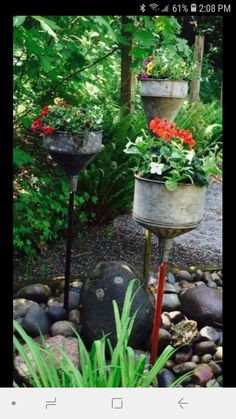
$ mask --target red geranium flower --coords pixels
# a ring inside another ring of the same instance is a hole
[[[33,132],[37,132],[39,127],[41,127],[42,123],[41,119],[37,119],[32,123],[31,128]]]
[[[170,141],[171,137],[173,137],[180,138],[184,143],[188,145],[190,150],[194,147],[196,143],[192,136],[191,132],[189,130],[185,130],[177,128],[174,122],[171,122],[166,119],[162,119],[158,117],[157,117],[152,120],[151,121],[149,126],[152,131],[158,136],[163,138],[163,140],[167,142]]]
[[[53,133],[55,129],[52,127],[47,126],[45,125],[42,129],[42,133],[46,135],[49,135]]]
[[[49,108],[50,107],[46,106],[42,109],[44,110],[40,112],[41,117],[42,116],[46,116],[48,114]]]

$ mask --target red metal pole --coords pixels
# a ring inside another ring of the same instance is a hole
[[[154,317],[152,335],[152,344],[150,362],[153,366],[155,364],[158,350],[158,344],[160,325],[162,309],[162,305],[163,295],[165,283],[165,278],[167,270],[167,262],[162,262],[160,266],[159,277],[158,286],[157,299],[156,301]]]

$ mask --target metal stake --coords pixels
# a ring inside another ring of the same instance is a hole
[[[77,176],[70,176],[70,188],[69,197],[68,216],[67,237],[66,254],[65,275],[64,298],[64,307],[68,312],[69,298],[70,275],[71,253],[73,236],[74,214],[74,194],[77,189]]]
[[[165,278],[167,270],[167,262],[169,257],[169,253],[172,245],[172,239],[167,239],[159,237],[159,244],[161,260],[158,283],[158,289],[154,317],[153,321],[152,340],[152,344],[150,362],[153,366],[155,364],[157,356],[158,350],[158,345],[160,326],[161,317],[162,309],[162,304],[165,282]]]
[[[151,252],[151,236],[152,234],[150,230],[146,229],[145,232],[145,246],[144,265],[144,270],[143,274],[144,278],[146,284],[148,284],[148,280],[150,268]]]

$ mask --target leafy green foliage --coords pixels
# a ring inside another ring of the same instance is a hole
[[[42,172],[34,163],[27,169],[22,172],[17,169],[14,184],[13,242],[16,251],[31,258],[37,251],[41,252],[46,250],[47,243],[57,238],[66,229],[67,223],[67,210],[69,189],[68,188],[68,181],[62,171],[58,168],[54,172],[47,173],[47,167],[44,163]],[[75,208],[81,208],[81,205],[88,200],[89,194],[86,192],[76,196],[75,201]],[[87,221],[87,217],[85,211],[75,211],[75,217],[79,222]],[[19,158],[15,167],[19,168]],[[22,156],[20,161],[22,166]]]
[[[175,120],[176,124],[182,127],[191,131],[193,136],[197,143],[195,149],[198,156],[203,156],[209,153],[209,150],[214,150],[217,145],[218,149],[217,155],[222,148],[222,108],[217,102],[213,102],[209,104],[204,104],[200,101],[195,103],[190,104],[186,102],[179,112]]]
[[[161,370],[176,351],[173,347],[169,346],[163,351],[153,366],[148,365],[147,360],[147,355],[142,355],[136,361],[134,350],[128,346],[128,341],[134,324],[137,311],[131,317],[131,309],[134,297],[137,291],[134,292],[134,284],[139,281],[134,278],[130,283],[126,293],[122,313],[120,313],[116,301],[113,301],[113,305],[117,337],[117,345],[113,348],[108,337],[105,336],[99,340],[94,341],[90,353],[86,348],[80,336],[76,332],[80,356],[80,368],[78,369],[72,362],[64,350],[60,347],[61,353],[61,360],[58,364],[58,358],[46,347],[45,340],[41,348],[33,339],[29,337],[18,323],[14,321],[15,334],[13,340],[15,349],[22,357],[29,371],[30,383],[32,387],[101,387],[148,387],[152,386]],[[180,385],[186,378],[186,374],[178,378],[172,387]],[[106,346],[108,345],[110,353],[109,357],[106,356]],[[16,332],[20,336],[24,343],[16,336]]]
[[[150,137],[143,132],[143,136],[140,136],[133,142],[129,140],[124,151],[127,154],[136,156],[136,162],[133,170],[145,178],[149,178],[164,182],[166,187],[170,191],[174,191],[177,187],[179,183],[190,183],[201,186],[208,186],[208,176],[213,173],[218,175],[222,174],[220,170],[217,166],[214,152],[210,151],[207,156],[203,158],[199,158],[195,156],[195,151],[188,148],[182,139],[178,138],[178,134],[171,134],[167,142],[161,137]]]

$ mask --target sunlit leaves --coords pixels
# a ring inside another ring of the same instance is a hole
[[[24,23],[27,16],[15,16],[13,19],[13,26],[16,27],[17,27],[23,24]]]

